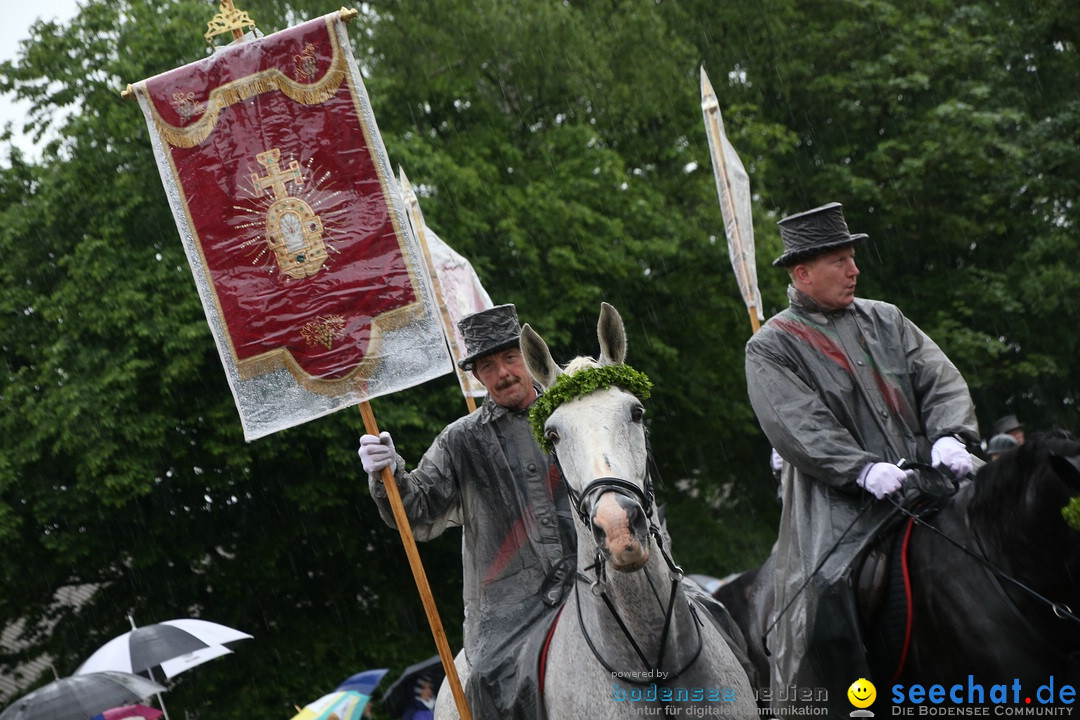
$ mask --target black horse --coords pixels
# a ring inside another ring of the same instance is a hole
[[[992,685],[1018,682],[1030,694],[1053,678],[1056,693],[1065,683],[1080,688],[1080,532],[1068,526],[1060,510],[1080,492],[1080,443],[1063,432],[1031,436],[1026,443],[984,466],[937,510],[913,525],[907,539],[905,579],[899,560],[891,563],[894,586],[909,587],[910,623],[904,623],[899,642],[882,643],[876,631],[887,608],[879,604],[873,617],[864,617],[864,630],[880,698],[888,700],[888,690],[895,682],[905,687],[978,683],[988,690]],[[750,596],[748,627],[743,627],[755,663],[767,663],[759,646],[770,604],[771,560],[756,572],[758,576]],[[715,593],[720,601],[740,601],[746,583],[733,583]],[[901,521],[893,548],[902,548],[908,523]]]
[[[908,562],[912,602],[911,640],[898,682],[952,683],[966,681],[969,675],[984,683],[1004,683],[1018,678],[1024,687],[1045,683],[1050,676],[1075,686],[1080,680],[1080,625],[1072,611],[1080,611],[1080,532],[1068,526],[1061,512],[1070,499],[1080,493],[1080,443],[1063,434],[1035,435],[1024,444],[981,468],[972,482],[964,484],[943,509],[926,521],[994,566],[995,571],[931,529],[914,526],[909,542]]]

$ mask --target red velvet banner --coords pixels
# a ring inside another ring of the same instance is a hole
[[[267,37],[231,46],[206,59],[152,78],[138,87],[169,162],[173,182],[164,184],[178,195],[219,315],[227,332],[227,344],[242,379],[285,366],[309,389],[322,393],[321,384],[361,383],[378,359],[379,332],[402,327],[423,310],[417,278],[389,199],[390,186],[371,150],[377,131],[357,88],[332,20],[324,17]]]

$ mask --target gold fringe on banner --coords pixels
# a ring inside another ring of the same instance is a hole
[[[382,333],[400,330],[421,320],[427,315],[422,302],[414,302],[371,319],[371,332],[363,360],[346,376],[336,379],[327,379],[310,376],[297,362],[287,348],[279,348],[237,363],[238,376],[245,381],[279,369],[287,369],[299,384],[310,392],[321,395],[334,396],[365,388],[385,357],[382,348]]]
[[[205,112],[197,122],[187,127],[177,127],[167,122],[158,112],[152,98],[147,98],[158,132],[165,141],[176,147],[189,148],[202,143],[214,129],[221,111],[236,103],[267,92],[279,91],[297,103],[311,105],[325,102],[335,95],[345,78],[347,70],[347,65],[332,24],[337,21],[331,15],[325,19],[331,30],[328,34],[332,47],[331,63],[324,77],[315,84],[302,84],[294,81],[275,67],[234,81],[212,90],[207,100]],[[136,86],[136,92],[146,95],[146,85],[144,81]]]

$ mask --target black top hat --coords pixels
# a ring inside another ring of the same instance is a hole
[[[463,336],[468,354],[465,358],[461,359],[458,364],[460,368],[467,371],[472,370],[475,360],[482,356],[519,345],[521,329],[514,304],[502,304],[474,313],[463,318],[457,324]]]
[[[784,246],[784,253],[773,262],[773,266],[788,267],[822,253],[857,243],[867,238],[866,234],[851,235],[843,215],[841,203],[833,202],[804,212],[788,216],[777,222]]]
[[[1015,430],[1022,429],[1023,425],[1017,418],[1016,414],[1009,414],[999,419],[994,423],[993,430],[993,435],[1006,434]]]

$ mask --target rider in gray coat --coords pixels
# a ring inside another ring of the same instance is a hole
[[[848,714],[847,689],[858,677],[870,679],[850,582],[853,561],[895,512],[886,496],[898,491],[910,475],[895,465],[902,459],[943,464],[958,476],[967,475],[973,466],[965,445],[979,442],[974,407],[964,378],[936,344],[890,303],[855,298],[855,247],[866,235],[850,235],[839,203],[832,203],[779,221],[785,251],[773,264],[787,269],[793,281],[788,290],[789,307],[769,320],[747,343],[745,366],[750,400],[764,433],[786,462],[782,516],[774,555],[773,602],[767,637],[773,698],[784,698],[791,686],[826,689],[835,714]]]
[[[371,493],[386,524],[395,526],[386,491],[378,475],[383,467],[392,467],[415,538],[421,541],[432,539],[451,526],[463,527],[464,648],[472,673],[465,690],[473,718],[537,718],[540,707],[536,677],[538,647],[576,571],[576,534],[566,489],[558,474],[549,472],[549,460],[534,438],[528,422],[528,410],[538,394],[519,350],[520,327],[514,306],[507,303],[466,317],[460,322],[469,355],[458,363],[464,370],[471,370],[490,392],[480,408],[445,427],[411,473],[404,470],[404,461],[395,451],[389,432],[361,437],[360,452]]]

